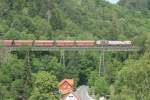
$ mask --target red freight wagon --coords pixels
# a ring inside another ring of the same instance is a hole
[[[68,47],[73,46],[75,45],[75,41],[73,40],[56,40],[55,43],[56,46],[64,47]]]
[[[34,42],[34,46],[45,47],[54,46],[54,40],[35,40]]]
[[[5,46],[9,46],[7,47],[12,46],[13,40],[0,40],[0,45]]]
[[[33,42],[33,40],[14,40],[14,45],[16,46],[20,46],[24,45],[28,46],[32,46]]]
[[[76,42],[76,46],[84,46],[82,47],[94,46],[95,45],[95,41],[89,40],[77,40]]]

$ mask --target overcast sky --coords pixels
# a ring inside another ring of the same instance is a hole
[[[105,0],[111,2],[112,3],[116,3],[120,0]]]

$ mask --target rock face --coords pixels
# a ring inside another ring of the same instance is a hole
[[[84,86],[80,86],[77,90],[76,93],[80,98],[80,100],[94,100],[96,99],[92,99],[89,95],[88,90],[88,86],[82,85]]]

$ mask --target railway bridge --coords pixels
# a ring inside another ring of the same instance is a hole
[[[24,50],[29,51],[28,53],[27,51],[28,60],[29,58],[29,54],[30,56],[29,52],[31,51],[35,52],[39,51],[43,52],[48,51],[52,52],[59,51],[60,53],[60,59],[61,65],[62,63],[65,67],[65,52],[70,51],[87,51],[100,52],[100,56],[99,69],[99,73],[101,76],[104,75],[105,65],[105,53],[110,52],[136,52],[140,50],[141,49],[137,46],[107,46],[91,47],[36,47],[32,46],[34,47],[30,46],[32,47],[4,47],[6,50],[10,52]]]
[[[31,50],[33,52],[41,51],[40,52],[50,51],[51,52],[59,51],[60,53],[60,63],[64,65],[65,67],[65,52],[70,51],[87,51],[100,52],[99,69],[99,73],[100,75],[104,75],[105,65],[105,53],[108,52],[136,52],[140,50],[140,47],[132,45],[97,45],[99,46],[95,45],[89,46],[86,44],[85,46],[82,42],[80,46],[75,46],[67,43],[67,45],[70,45],[68,46],[57,46],[53,45],[49,46],[45,45],[45,44],[41,46],[41,43],[40,46],[36,46],[32,45],[25,46],[19,45],[20,46],[12,45],[7,45],[2,47],[8,51],[8,52],[19,51],[24,50],[22,51],[27,51],[26,55],[27,53],[28,62],[30,61],[29,58],[30,60],[29,56],[30,58],[30,54]],[[34,43],[30,42],[28,42],[32,44]]]

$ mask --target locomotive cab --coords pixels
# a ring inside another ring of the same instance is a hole
[[[107,46],[108,44],[108,40],[97,40],[96,43],[97,46]]]

